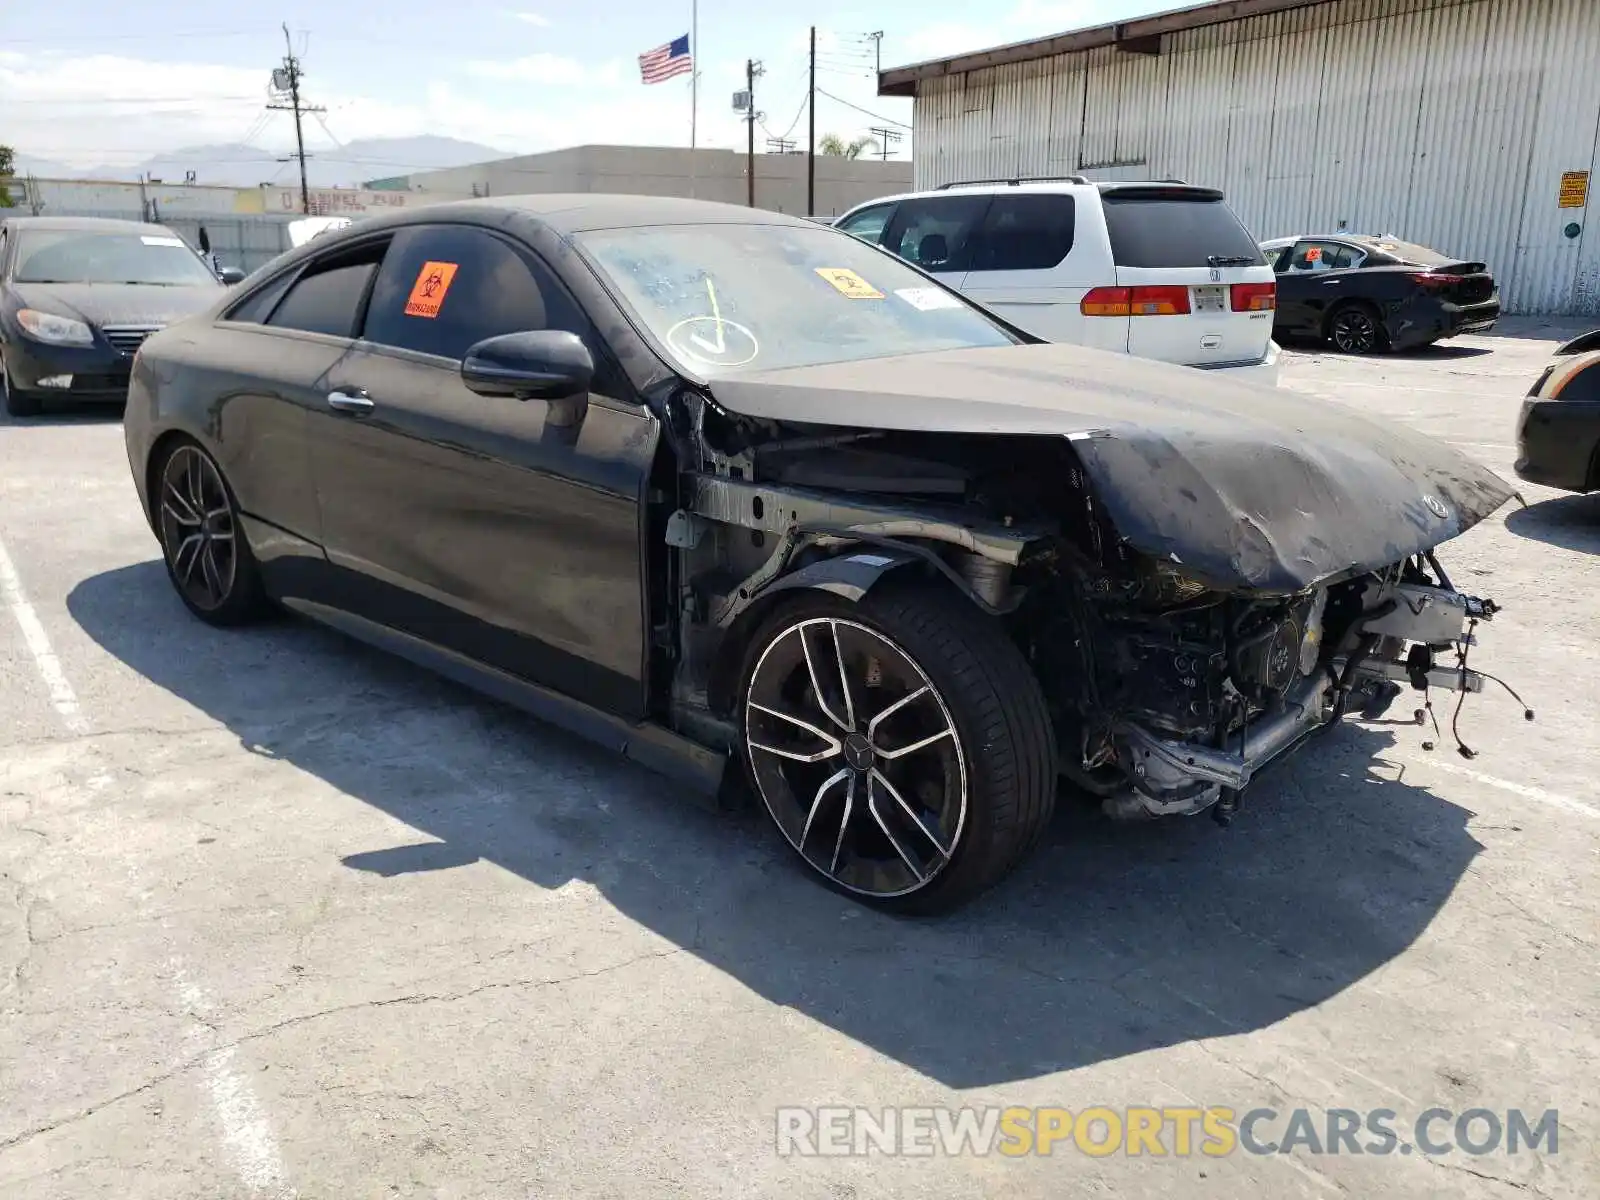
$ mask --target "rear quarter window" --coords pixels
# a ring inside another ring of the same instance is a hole
[[[1188,197],[1180,193],[1131,191],[1125,194],[1107,192],[1102,199],[1115,265],[1136,268],[1188,268],[1209,266],[1211,256],[1246,259],[1249,265],[1265,265],[1261,249],[1223,200],[1197,195]]]

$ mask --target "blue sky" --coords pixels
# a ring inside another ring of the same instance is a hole
[[[513,153],[591,142],[688,145],[690,104],[686,78],[646,88],[639,83],[635,56],[688,30],[691,5],[612,0],[602,7],[565,0],[289,0],[271,7],[236,5],[231,14],[207,0],[148,0],[137,6],[102,0],[59,0],[28,4],[0,1],[0,139],[25,153],[83,166],[130,163],[177,146],[247,140],[267,152],[284,149],[292,135],[287,117],[261,114],[267,76],[284,53],[280,23],[287,21],[307,74],[307,92],[330,110],[311,130],[313,149],[330,159],[339,155],[336,140],[431,133],[477,140]],[[868,31],[882,30],[882,63],[889,66],[1169,9],[1182,0],[1000,0],[987,17],[954,0],[820,0],[811,6],[700,0],[700,145],[743,146],[743,125],[730,111],[731,92],[742,86],[745,57],[759,58],[768,71],[756,87],[766,132],[803,139],[807,26],[819,28],[819,87],[833,95],[818,100],[818,131],[854,136],[877,124],[910,122],[910,101],[876,96]],[[365,176],[385,174],[384,163],[358,164]]]

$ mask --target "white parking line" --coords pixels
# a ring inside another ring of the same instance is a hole
[[[1461,776],[1482,784],[1500,789],[1519,796],[1594,819],[1600,820],[1600,808],[1587,804],[1582,801],[1536,787],[1505,780],[1442,761],[1430,761],[1428,767]]]
[[[231,1067],[237,1046],[226,1045],[201,1058],[209,1101],[238,1178],[252,1194],[288,1199],[296,1194],[288,1185],[275,1138],[248,1078]],[[15,617],[38,672],[49,693],[53,706],[69,731],[79,735],[89,732],[89,725],[37,613],[24,590],[13,561],[4,543],[0,540],[0,597]],[[170,964],[180,1003],[201,1021],[211,1006],[203,990],[191,980],[179,959]],[[100,764],[91,748],[78,755],[78,766],[88,773],[87,786],[98,792],[114,782],[114,776]],[[146,894],[137,877],[137,864],[131,860],[125,864],[136,895]]]
[[[288,1185],[275,1137],[259,1101],[245,1077],[232,1068],[238,1046],[229,1044],[206,1054],[202,1060],[208,1094],[226,1146],[240,1180],[254,1193],[288,1199],[296,1194]],[[207,993],[191,980],[181,961],[173,960],[170,965],[184,1008],[204,1022],[213,1008]]]
[[[82,714],[76,694],[67,679],[36,611],[24,592],[13,562],[4,544],[0,540],[0,598],[11,612],[21,630],[24,642],[33,658],[38,672],[50,695],[52,704],[71,733],[80,734],[88,733],[88,724]]]

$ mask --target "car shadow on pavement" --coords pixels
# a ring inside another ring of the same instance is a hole
[[[1600,554],[1600,493],[1563,496],[1519,508],[1507,515],[1504,522],[1507,529],[1519,536],[1543,542],[1565,549]]]
[[[1263,779],[1228,830],[1207,818],[1114,826],[1086,806],[1066,803],[1042,848],[1007,884],[941,920],[891,919],[831,893],[810,879],[759,814],[713,815],[672,795],[676,786],[511,710],[307,623],[285,619],[247,630],[220,632],[193,620],[172,594],[159,561],[152,561],[87,578],[69,594],[69,610],[82,629],[113,657],[228,728],[246,752],[273,756],[404,822],[419,834],[343,857],[343,865],[380,879],[488,861],[541,889],[584,879],[621,913],[754,991],[954,1089],[1010,1082],[1198,1039],[1257,1030],[1326,1001],[1403,953],[1437,915],[1481,848],[1466,829],[1470,813],[1414,785],[1377,779],[1372,763],[1395,738],[1419,735],[1347,725],[1321,738]]]
[[[1427,345],[1403,349],[1393,352],[1393,357],[1421,361],[1446,361],[1479,357],[1493,353],[1492,348],[1448,343],[1435,343]]]

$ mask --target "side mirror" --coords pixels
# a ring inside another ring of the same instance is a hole
[[[594,374],[594,362],[588,349],[577,335],[567,331],[543,330],[500,335],[474,344],[463,358],[460,375],[467,388],[480,395],[521,399],[560,400],[587,397]]]
[[[217,272],[222,283],[230,287],[242,282],[247,277],[242,269],[235,267],[223,267]]]

